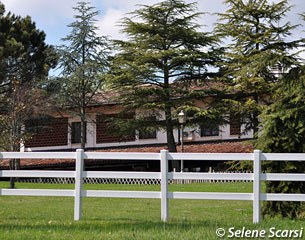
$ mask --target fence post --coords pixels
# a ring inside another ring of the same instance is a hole
[[[259,150],[254,150],[253,157],[253,223],[258,223],[260,222],[261,214],[261,205],[260,201],[261,185],[261,178],[260,180],[261,172],[261,151]]]
[[[81,197],[82,191],[82,186],[83,176],[82,178],[83,172],[83,156],[84,150],[82,149],[78,149],[76,150],[75,175],[75,189],[74,208],[74,220],[76,221],[81,219],[82,211],[82,195]]]
[[[161,169],[161,219],[163,222],[167,222],[169,219],[168,200],[168,155],[168,151],[166,150],[161,150],[160,154],[161,156],[161,163],[160,161]]]

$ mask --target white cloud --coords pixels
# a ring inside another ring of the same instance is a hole
[[[66,28],[68,24],[74,21],[73,16],[74,12],[73,8],[79,0],[0,0],[1,2],[5,4],[7,10],[22,16],[30,15],[36,23],[38,28],[46,32],[48,41],[53,44],[58,44],[60,39],[68,34],[70,29]],[[150,5],[163,1],[161,0],[91,0],[93,6],[100,10],[100,16],[98,19],[98,24],[100,28],[99,33],[102,35],[108,35],[112,38],[119,39],[124,37],[120,32],[120,27],[116,26],[119,20],[124,17],[127,13],[132,11],[139,7],[135,5]],[[226,7],[223,3],[223,0],[197,0],[198,6],[198,10],[201,12],[215,13],[216,12],[224,12]],[[305,7],[304,0],[290,0],[290,4],[295,4],[296,6],[290,14],[289,12],[289,19],[294,23],[301,23],[300,19],[297,13],[305,12]],[[198,21],[202,25],[207,25],[203,29],[203,31],[209,31],[213,29],[213,24],[217,21],[217,17],[206,14]],[[304,36],[302,28],[297,32],[295,37]],[[187,3],[196,2],[196,0],[185,0]],[[274,0],[277,2],[281,0]]]
[[[42,21],[46,23],[55,24],[61,19],[66,18],[71,18],[73,15],[73,11],[72,7],[79,1],[77,0],[71,0],[67,1],[57,0],[28,0],[24,1],[16,0],[2,0],[7,10],[11,11],[16,14],[23,16],[30,15],[36,21]]]
[[[128,13],[133,11],[139,7],[138,5],[151,5],[160,2],[160,0],[135,0],[131,1],[121,0],[103,0],[101,7],[102,7],[101,11],[103,15],[99,18],[98,25],[100,29],[99,32],[102,35],[107,35],[115,39],[120,39],[124,38],[124,34],[120,33],[121,28],[118,25],[119,21]],[[214,13],[224,8],[222,4],[221,5],[222,0],[214,0],[212,5],[210,0],[202,0],[198,2],[198,11],[205,12],[209,12]],[[208,31],[212,30],[213,25],[216,21],[216,17],[209,14],[204,14],[202,18],[198,20],[200,25],[207,25],[203,29],[203,31]],[[192,0],[185,0],[189,3],[195,2]]]
[[[151,5],[155,3],[160,2],[160,0],[134,0],[130,1],[126,0],[103,0],[103,6],[107,8],[121,9],[124,12],[128,12],[133,10],[137,8],[136,4],[137,5]]]
[[[104,36],[108,36],[113,39],[120,39],[124,38],[123,36],[120,32],[120,27],[118,26],[117,25],[121,18],[123,17],[124,13],[120,10],[119,10],[111,8],[107,10],[104,15],[100,17],[97,24],[99,28],[99,32],[98,30],[99,35]]]
[[[47,36],[47,42],[51,44],[59,44],[60,39],[67,35],[68,31],[67,25],[73,20],[73,8],[79,0],[70,0],[66,1],[62,0],[28,0],[24,1],[18,0],[1,0],[5,7],[7,12],[10,11],[15,14],[20,15],[24,17],[29,15],[36,24],[37,28],[45,32]]]
[[[98,24],[100,29],[99,32],[101,35],[105,35],[109,36],[113,39],[123,39],[126,37],[120,32],[122,27],[118,26],[121,19],[131,12],[138,8],[137,4],[138,5],[150,5],[161,1],[159,0],[135,0],[131,1],[121,0],[103,0],[102,3],[102,8],[101,10],[103,14],[100,18]]]

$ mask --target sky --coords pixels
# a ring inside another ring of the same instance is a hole
[[[6,12],[10,11],[18,15],[25,16],[29,15],[36,24],[37,28],[44,31],[46,34],[46,42],[49,44],[58,45],[62,44],[61,39],[68,35],[71,29],[67,27],[68,24],[74,21],[73,15],[75,14],[73,7],[81,0],[0,0],[5,6]],[[98,18],[99,35],[104,36],[108,36],[112,39],[124,39],[125,37],[120,31],[120,27],[117,26],[120,19],[124,17],[128,13],[136,9],[138,4],[151,5],[159,2],[162,0],[84,0],[92,3],[95,8],[101,12]],[[217,17],[212,13],[223,12],[226,10],[223,0],[185,0],[185,2],[198,2],[198,10],[201,12],[206,12],[199,21],[202,26],[203,24],[202,31],[211,31],[217,19]],[[289,3],[295,6],[289,14],[287,20],[294,24],[302,23],[298,13],[305,13],[305,0],[290,0]],[[298,37],[305,36],[305,26],[296,31],[295,36]],[[278,2],[280,0],[274,0],[274,2]]]

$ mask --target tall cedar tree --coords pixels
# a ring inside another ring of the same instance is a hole
[[[59,69],[61,70],[60,81],[60,90],[58,96],[58,102],[61,108],[67,110],[71,110],[71,113],[80,117],[81,123],[81,148],[85,150],[86,138],[86,125],[88,120],[87,107],[95,102],[95,97],[103,86],[104,79],[103,77],[107,67],[107,61],[108,49],[106,37],[100,37],[97,33],[96,18],[99,12],[93,7],[86,2],[79,2],[76,7],[72,8],[78,13],[74,16],[75,21],[67,26],[71,28],[71,32],[66,37],[62,39],[66,44],[59,47],[59,53],[60,57],[59,62]]]
[[[19,151],[22,143],[27,140],[30,134],[24,127],[26,122],[36,114],[38,109],[42,107],[45,95],[41,87],[41,83],[45,82],[50,68],[56,66],[56,53],[53,47],[45,44],[45,33],[37,29],[34,23],[29,16],[23,18],[14,14],[10,13],[5,14],[5,10],[4,5],[0,3],[0,96],[0,128],[1,134],[0,139],[1,149],[9,151]],[[10,169],[19,169],[19,160],[13,158],[10,162]],[[14,181],[11,181],[11,188],[14,188]]]
[[[208,69],[215,61],[216,54],[211,47],[216,43],[216,39],[207,33],[199,32],[200,25],[196,21],[201,14],[197,10],[196,3],[187,4],[183,1],[179,0],[167,0],[151,6],[144,5],[140,5],[138,9],[131,13],[129,17],[124,18],[121,23],[123,29],[122,32],[128,36],[128,41],[116,41],[118,48],[118,52],[113,60],[111,80],[113,86],[120,94],[119,101],[125,105],[125,112],[134,112],[140,109],[146,113],[142,116],[137,116],[139,122],[133,122],[132,127],[136,129],[145,126],[151,129],[162,128],[166,130],[167,136],[167,143],[169,151],[176,152],[176,146],[173,132],[175,123],[177,116],[177,109],[187,105],[192,106],[191,98],[193,100],[197,92],[191,89],[192,81],[207,79],[211,74]],[[160,112],[165,114],[162,117],[164,121],[153,121]],[[124,125],[128,124],[125,120]]]
[[[261,116],[262,121],[262,125],[256,147],[263,150],[264,152],[287,153],[305,153],[305,147],[305,66],[290,69],[290,73],[285,75],[285,81],[278,87],[276,96],[277,100],[265,110]],[[303,203],[299,202],[266,202],[263,209],[263,214],[274,216],[279,215],[279,216],[292,218],[299,217],[304,217],[305,207]],[[286,182],[276,181],[268,181],[266,184],[266,193],[272,193],[305,194],[305,183],[301,181]],[[267,172],[280,173],[297,173],[304,174],[305,170],[305,162],[286,161],[288,162],[265,162],[263,166]]]
[[[255,137],[258,130],[259,121],[258,117],[264,107],[272,102],[272,89],[279,81],[278,77],[285,71],[295,64],[297,59],[292,52],[298,45],[298,41],[287,42],[285,38],[291,35],[291,31],[297,27],[288,22],[284,23],[284,18],[286,14],[291,8],[286,0],[281,1],[277,3],[272,3],[267,0],[226,0],[227,9],[225,13],[218,14],[221,22],[216,25],[216,32],[228,43],[224,60],[220,65],[224,78],[222,79],[228,86],[224,103],[229,108],[231,113],[242,118],[244,123],[247,123],[247,130],[253,130]]]

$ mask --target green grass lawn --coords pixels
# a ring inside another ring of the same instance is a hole
[[[77,222],[73,221],[74,198],[65,197],[30,197],[0,196],[0,239],[130,239],[225,239],[216,236],[215,230],[221,227],[227,230],[233,226],[236,230],[245,227],[249,229],[268,229],[272,227],[279,229],[296,229],[305,228],[305,221],[300,220],[296,221],[284,219],[268,219],[257,225],[252,224],[252,201],[226,201],[204,200],[170,200],[170,220],[167,224],[160,221],[160,199],[126,199],[104,198],[83,198],[83,219]],[[252,192],[252,183],[204,183],[200,184],[170,185],[170,191],[198,191],[215,192],[219,191],[232,192]],[[93,184],[85,185],[85,189],[139,190],[154,191],[159,191],[160,186],[121,185]],[[43,188],[72,189],[74,185],[37,184],[17,183],[17,188]],[[0,182],[0,188],[8,188],[8,183]]]

